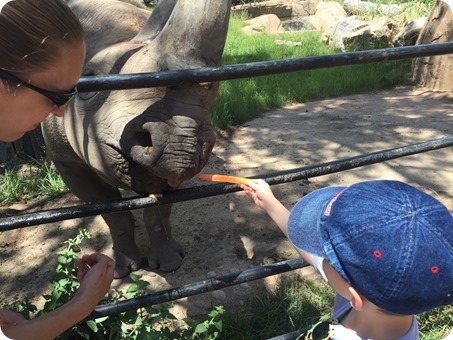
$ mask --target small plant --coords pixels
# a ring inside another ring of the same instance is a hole
[[[169,310],[173,305],[169,303],[164,303],[156,307],[149,306],[106,317],[79,323],[61,334],[57,339],[210,339],[217,339],[222,329],[222,318],[225,311],[222,306],[216,307],[208,313],[208,319],[200,323],[188,318],[178,320]],[[80,255],[82,241],[92,236],[88,231],[81,229],[76,237],[62,243],[63,249],[57,252],[57,266],[56,271],[50,281],[53,288],[51,293],[43,296],[46,301],[42,310],[38,311],[36,306],[28,301],[20,303],[14,303],[8,307],[18,312],[28,319],[42,315],[49,312],[71,300],[78,288],[77,272],[75,261]],[[109,294],[102,300],[100,304],[111,303],[122,300],[135,298],[145,294],[142,289],[150,284],[142,279],[140,275],[130,274],[132,283],[125,292],[118,290],[114,290],[113,294]]]

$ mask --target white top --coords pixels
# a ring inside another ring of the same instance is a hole
[[[0,340],[6,340],[4,339],[13,340],[4,335],[0,327]]]
[[[332,314],[332,318],[337,319],[340,323],[336,323],[331,326],[331,340],[370,340],[358,336],[355,331],[345,328],[341,323],[341,321],[348,313],[352,308],[348,300],[341,296],[342,295],[337,294],[335,300],[333,313]],[[395,340],[419,340],[418,323],[414,314],[411,327],[408,332],[404,335]],[[316,270],[321,274],[324,279],[328,282],[328,281],[322,268],[322,264],[323,258],[313,256],[313,265]]]

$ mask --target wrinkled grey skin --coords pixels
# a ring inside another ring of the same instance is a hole
[[[43,132],[49,158],[53,161],[69,189],[83,201],[93,203],[121,199],[120,189],[131,189],[140,194],[159,193],[170,190],[200,172],[207,162],[215,142],[215,134],[210,123],[209,108],[218,91],[217,83],[204,83],[179,86],[89,93],[80,93],[70,104],[63,118],[49,117],[43,124]],[[230,6],[230,0],[162,0],[152,13],[125,2],[114,0],[68,0],[68,4],[79,17],[86,31],[87,58],[82,75],[99,75],[148,72],[218,66],[220,62],[226,37]],[[181,247],[172,237],[169,219],[171,205],[144,209],[144,220],[150,239],[149,252],[146,256],[150,268],[172,271],[181,266],[183,254]],[[135,223],[131,212],[120,212],[102,215],[109,227],[113,242],[113,255],[117,263],[115,277],[122,277],[141,267],[145,261],[134,240]]]

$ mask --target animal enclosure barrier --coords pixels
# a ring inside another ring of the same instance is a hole
[[[243,78],[330,67],[386,61],[453,53],[453,42],[448,43],[434,44],[337,54],[318,57],[302,58],[225,66],[221,67],[137,74],[127,74],[98,77],[82,77],[78,85],[79,92],[85,92],[179,85],[186,83],[193,83]],[[226,194],[241,190],[238,185],[224,184],[212,184],[167,192],[158,197],[138,197],[100,204],[83,205],[9,217],[0,219],[0,231],[10,230],[81,217],[168,204]],[[257,268],[223,277],[190,284],[184,286],[115,303],[98,306],[87,319],[94,319],[152,305],[227,287],[304,267],[306,263],[300,259],[295,259]],[[345,159],[268,174],[259,175],[254,178],[263,178],[271,185],[295,181],[342,171],[406,156],[453,146],[453,135],[445,138],[428,141],[423,143],[408,145]]]

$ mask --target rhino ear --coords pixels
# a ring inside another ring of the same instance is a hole
[[[157,23],[147,23],[145,29],[138,35],[150,37],[153,33],[153,39],[149,40],[145,49],[159,54],[162,63],[166,63],[168,69],[178,69],[188,67],[218,65],[222,55],[227,33],[230,14],[231,0],[160,0],[159,5],[163,5],[160,14],[151,16],[149,21],[157,20]],[[154,27],[148,31],[144,34],[146,27]]]
[[[142,43],[146,44],[152,41],[156,37],[157,37],[167,23],[175,7],[178,0],[160,0],[153,10],[148,20],[145,25],[141,30],[132,40],[132,42],[137,43]]]

